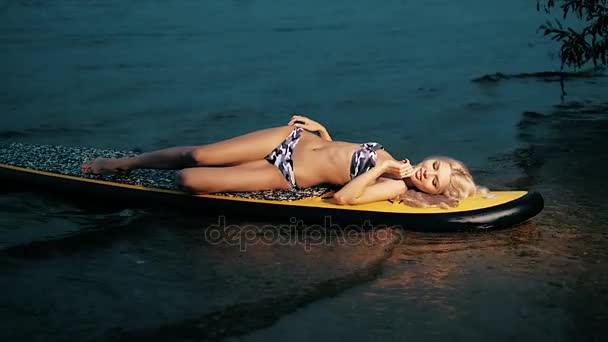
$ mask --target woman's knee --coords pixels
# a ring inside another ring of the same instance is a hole
[[[184,169],[176,172],[176,183],[178,187],[187,192],[192,193],[201,193],[208,192],[200,178],[200,177],[195,170],[189,169]]]
[[[205,160],[207,153],[205,153],[204,148],[200,147],[196,147],[190,151],[189,152],[185,158],[188,158],[195,165],[202,166],[207,165],[207,160]]]
[[[223,159],[208,145],[201,145],[203,146],[198,146],[189,151],[185,157],[192,162],[192,166],[212,166],[223,165]]]

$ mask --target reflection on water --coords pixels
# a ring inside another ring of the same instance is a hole
[[[45,339],[50,336],[62,341],[77,332],[88,338],[118,339],[131,340],[135,338],[179,340],[217,338],[241,333],[270,325],[280,317],[310,302],[335,295],[362,282],[369,282],[378,276],[395,240],[390,231],[379,235],[363,233],[346,237],[347,242],[316,245],[249,244],[246,249],[222,243],[210,243],[196,238],[205,222],[193,222],[175,227],[161,216],[154,222],[138,222],[147,229],[136,234],[114,234],[111,230],[97,236],[99,241],[82,244],[90,235],[84,231],[80,239],[76,238],[38,242],[38,250],[54,250],[38,260],[24,259],[11,249],[0,265],[3,270],[0,290],[13,296],[3,299],[0,315],[14,317],[11,321],[3,320],[3,327],[11,339],[26,336],[13,322],[29,322],[28,337]],[[41,321],[52,311],[54,320]],[[355,243],[361,240],[372,242],[368,244]],[[42,314],[32,316],[32,309]]]

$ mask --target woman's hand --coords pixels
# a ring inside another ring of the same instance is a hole
[[[400,161],[392,160],[385,160],[382,165],[383,170],[387,173],[401,179],[408,178],[413,176],[415,172],[414,168],[409,161],[408,159]]]
[[[328,141],[332,140],[329,134],[324,126],[317,122],[309,118],[302,116],[294,115],[289,122],[288,125],[302,128],[312,132],[318,132],[322,138]]]
[[[318,132],[326,129],[325,128],[325,127],[319,123],[309,118],[305,117],[304,116],[294,115],[289,122],[288,125],[292,125],[298,127],[300,127],[312,132]]]

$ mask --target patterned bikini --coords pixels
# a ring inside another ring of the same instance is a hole
[[[293,151],[298,143],[304,129],[297,126],[284,141],[269,154],[264,158],[270,163],[276,166],[293,188],[297,187],[295,180],[295,176],[293,168]]]
[[[373,168],[376,164],[377,160],[377,150],[383,149],[383,146],[378,143],[374,142],[370,142],[361,144],[359,148],[354,152],[351,160],[350,171],[350,175],[351,179],[352,179],[368,171]]]
[[[301,137],[304,129],[299,127],[294,129],[288,137],[274,150],[265,157],[268,162],[276,166],[293,188],[297,188],[293,166],[293,158],[294,150]],[[376,165],[377,157],[377,150],[383,149],[381,144],[373,142],[362,144],[353,154],[350,167],[350,177],[352,179],[370,170]]]

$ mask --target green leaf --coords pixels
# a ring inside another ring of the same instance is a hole
[[[562,28],[562,26],[560,22],[556,17],[555,19],[554,19],[557,25],[557,28],[558,26],[561,30]]]

